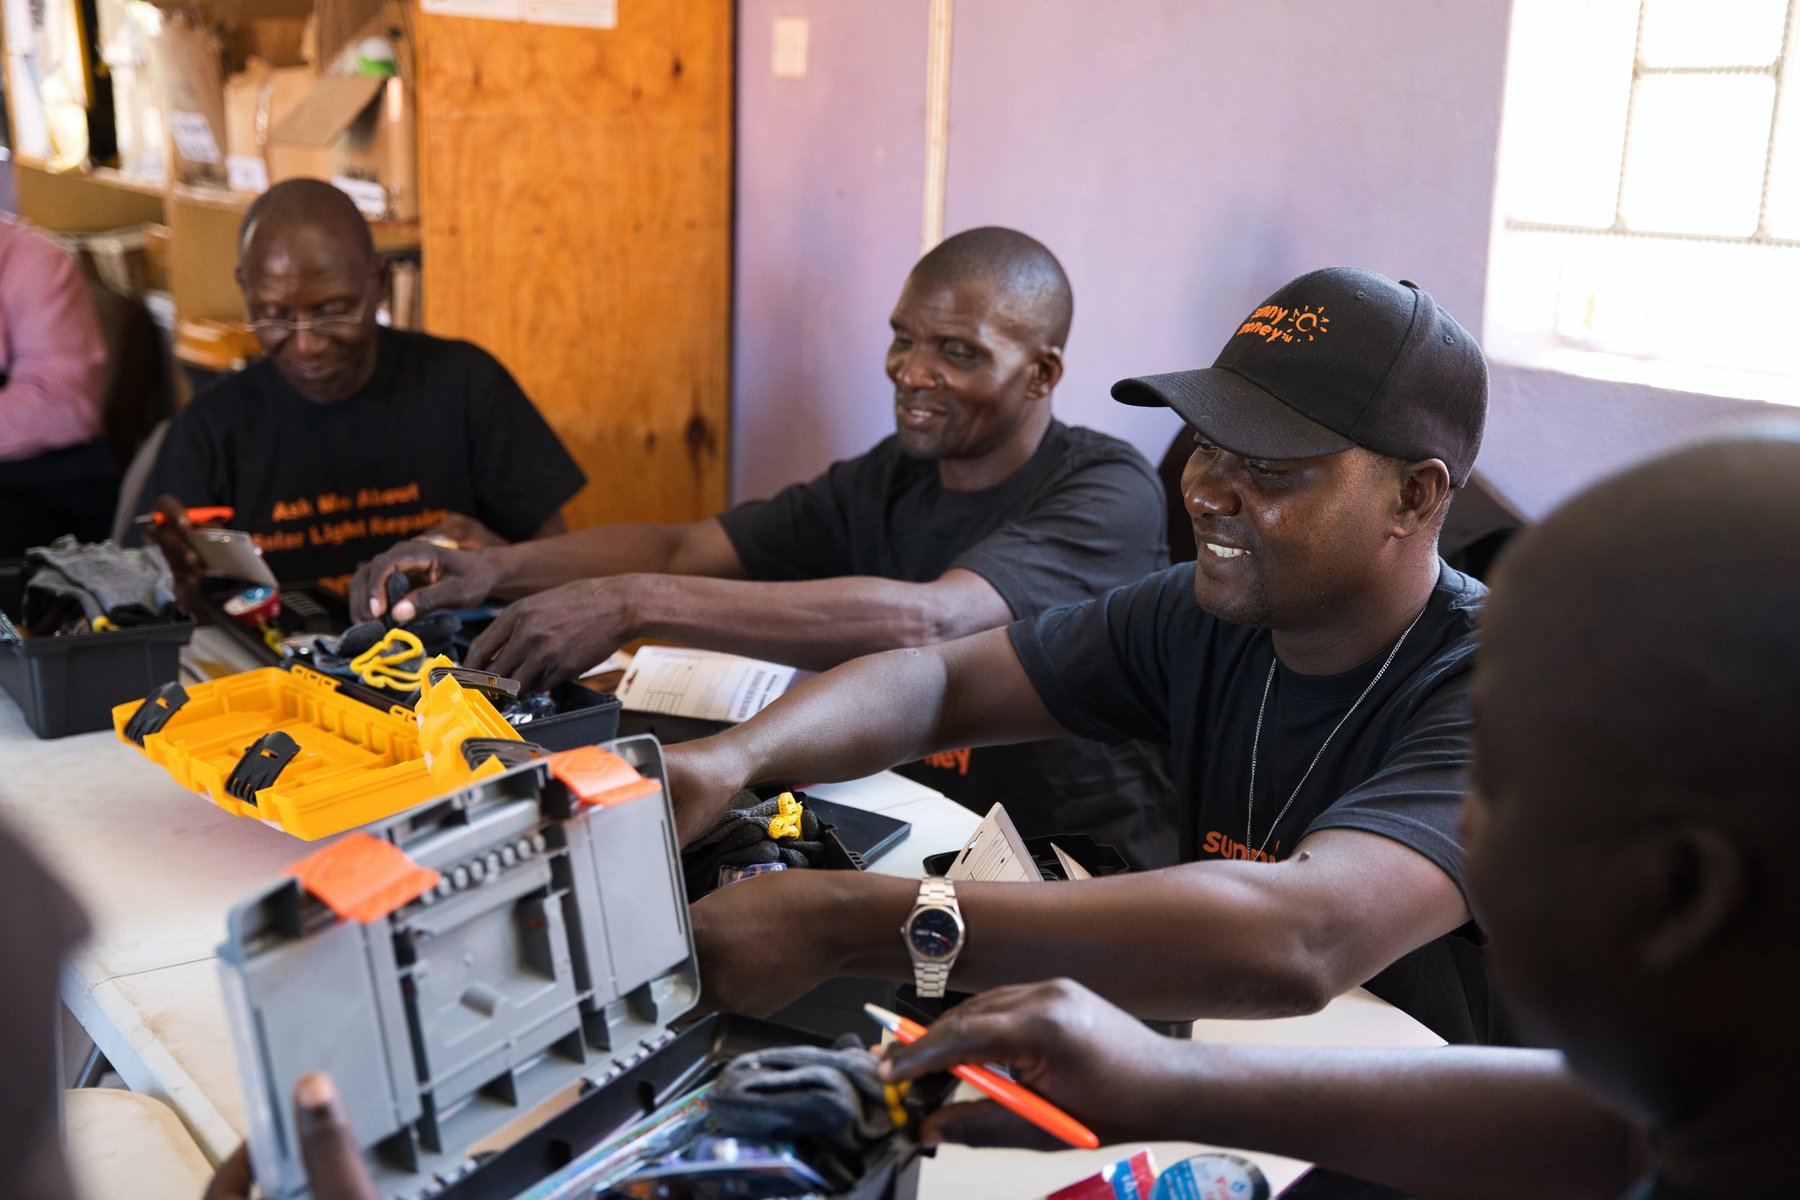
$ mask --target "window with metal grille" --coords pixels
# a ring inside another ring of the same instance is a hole
[[[1800,402],[1793,377],[1800,374],[1800,66],[1800,0],[1515,0],[1488,300],[1488,345],[1495,357],[1700,390]]]

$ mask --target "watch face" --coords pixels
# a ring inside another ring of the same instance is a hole
[[[939,960],[950,957],[958,948],[962,933],[960,922],[951,911],[941,908],[924,908],[915,913],[908,927],[907,934],[909,943],[915,953],[928,960]]]

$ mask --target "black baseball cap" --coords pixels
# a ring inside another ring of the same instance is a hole
[[[1326,268],[1299,277],[1270,296],[1241,323],[1211,367],[1121,380],[1110,390],[1116,401],[1139,406],[1167,406],[1219,447],[1250,458],[1285,459],[1330,454],[1355,446],[1406,460],[1441,458],[1455,487],[1466,483],[1480,447],[1486,418],[1488,381],[1484,357],[1475,340],[1418,285],[1357,268]]]

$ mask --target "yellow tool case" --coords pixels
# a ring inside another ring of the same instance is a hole
[[[234,814],[255,818],[309,841],[388,817],[470,782],[496,774],[541,753],[502,718],[485,693],[512,683],[484,673],[455,668],[441,657],[427,667],[427,684],[414,707],[379,708],[349,693],[334,679],[301,666],[263,668],[195,685],[165,684],[145,698],[112,709],[113,726],[121,739],[136,745],[181,783]]]

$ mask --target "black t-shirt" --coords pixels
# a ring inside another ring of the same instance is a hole
[[[1147,462],[1128,443],[1090,430],[1053,421],[1028,464],[994,487],[973,493],[944,490],[934,462],[906,456],[895,437],[765,501],[742,503],[719,517],[750,578],[767,581],[869,576],[913,582],[933,581],[952,568],[969,569],[989,581],[1019,619],[1100,594],[1166,564],[1161,487]],[[1002,802],[1025,837],[1083,831],[1117,848],[1137,867],[1175,862],[1173,794],[1158,750],[1133,744],[1111,747],[1079,737],[1019,745],[953,750],[900,770],[977,811]]]
[[[456,513],[474,517],[511,542],[527,539],[583,487],[586,477],[504,367],[488,353],[470,343],[381,329],[377,365],[369,384],[355,396],[335,404],[314,404],[295,391],[267,359],[203,391],[172,423],[144,493],[148,498],[169,492],[188,506],[229,505],[237,511],[231,525],[255,535],[275,575],[284,582],[317,583],[342,596],[358,563]]]
[[[1181,861],[1232,858],[1278,862],[1308,833],[1326,829],[1361,830],[1393,839],[1425,856],[1463,888],[1463,856],[1456,826],[1470,757],[1469,675],[1475,646],[1475,618],[1487,589],[1445,565],[1425,610],[1385,675],[1330,742],[1284,817],[1270,828],[1327,737],[1378,672],[1387,653],[1342,675],[1308,678],[1278,666],[1268,694],[1257,772],[1253,830],[1246,831],[1251,754],[1259,706],[1274,656],[1269,632],[1219,620],[1201,611],[1193,595],[1194,565],[1184,564],[1111,593],[1100,601],[1064,608],[1011,626],[1012,643],[1047,708],[1071,731],[1095,738],[1140,738],[1169,745],[1180,798]],[[1478,946],[1469,927],[1413,951],[1368,982],[1367,987],[1453,1042],[1487,1041],[1501,1036]]]

